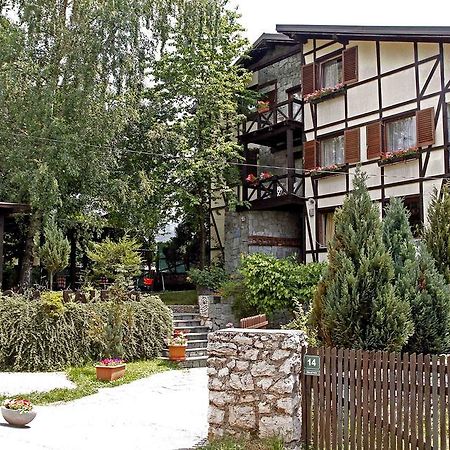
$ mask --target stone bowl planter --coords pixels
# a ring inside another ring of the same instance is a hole
[[[96,374],[97,380],[104,381],[114,381],[124,376],[126,369],[126,364],[122,364],[118,365],[111,366],[97,365],[95,366],[96,370]]]
[[[4,418],[10,425],[18,427],[23,427],[29,423],[35,418],[37,413],[34,411],[24,412],[20,413],[19,411],[11,409],[6,408],[2,406],[1,411]]]

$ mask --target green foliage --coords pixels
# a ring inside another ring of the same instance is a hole
[[[188,273],[189,281],[201,288],[208,289],[212,291],[217,291],[221,286],[228,278],[228,277],[223,268],[215,265],[212,265],[204,269],[191,269]]]
[[[198,298],[196,290],[187,290],[185,291],[170,291],[158,292],[157,294],[166,305],[198,305]]]
[[[96,276],[106,276],[110,279],[115,280],[125,279],[128,283],[132,277],[139,274],[142,261],[138,250],[140,247],[136,241],[125,236],[117,242],[114,242],[108,238],[104,241],[99,243],[92,243],[91,248],[87,253],[88,257],[93,261],[93,271]]]
[[[447,283],[450,283],[450,189],[448,185],[443,185],[440,192],[435,188],[433,192],[428,210],[427,225],[424,230],[423,236],[426,246],[436,262],[436,266],[438,270],[446,279]]]
[[[400,280],[399,289],[410,303],[412,316],[414,323],[414,333],[409,339],[406,349],[411,352],[439,354],[448,352],[450,348],[450,288],[444,277],[436,268],[434,260],[424,245],[421,245],[414,260],[405,265],[405,274]]]
[[[64,388],[60,388],[45,392],[21,393],[17,397],[30,399],[33,404],[42,405],[58,402],[66,402],[97,393],[101,388],[108,387],[113,387],[129,383],[136,380],[147,377],[153,374],[171,369],[173,366],[161,360],[146,360],[127,363],[127,368],[124,377],[111,382],[99,381],[96,378],[96,374],[94,365],[90,364],[80,367],[69,367],[66,371],[68,379],[77,385],[74,389]],[[0,402],[7,398],[5,396],[0,395]]]
[[[44,228],[44,235],[45,241],[39,252],[39,255],[42,263],[46,269],[49,275],[49,288],[52,289],[53,283],[53,275],[67,267],[69,261],[70,249],[70,244],[62,232],[57,226],[53,217]]]
[[[78,366],[90,361],[96,361],[103,356],[105,347],[104,336],[104,328],[108,321],[108,315],[116,303],[110,302],[89,303],[85,304],[66,303],[64,312],[55,317],[52,310],[48,315],[40,302],[18,297],[13,298],[0,298],[0,370],[19,371],[50,371],[63,369],[69,365]],[[126,361],[154,358],[160,354],[164,346],[164,340],[170,334],[172,327],[172,313],[157,297],[146,296],[139,301],[131,301],[121,305],[123,332],[122,338],[123,356]]]
[[[314,300],[312,315],[312,324],[316,328],[319,340],[326,345],[373,350],[399,351],[407,341],[413,330],[409,306],[407,300],[396,297],[394,289],[394,268],[391,256],[386,249],[382,237],[382,230],[379,209],[372,202],[366,187],[367,176],[358,169],[353,180],[353,191],[347,196],[341,209],[337,210],[335,217],[336,228],[335,235],[329,246],[328,263],[323,279],[319,284]]]
[[[285,448],[282,438],[276,437],[261,439],[239,439],[232,437],[224,437],[219,439],[218,439],[211,442],[205,446],[199,448],[199,450],[284,450]]]
[[[123,343],[123,305],[119,302],[113,302],[108,312],[107,322],[104,329],[104,337],[105,349],[103,357],[108,358],[122,358],[124,351],[122,343]]]
[[[47,316],[57,319],[59,317],[64,313],[66,309],[63,303],[62,292],[46,291],[41,293],[40,298],[40,304],[42,309]]]
[[[264,313],[269,314],[279,310],[287,309],[292,311],[298,303],[305,306],[310,304],[316,286],[319,281],[325,265],[321,263],[299,264],[295,258],[278,259],[271,255],[254,253],[243,257],[239,269],[245,289],[245,302],[258,313]]]

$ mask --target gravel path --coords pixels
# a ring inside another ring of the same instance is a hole
[[[92,449],[125,450],[171,450],[190,449],[206,438],[207,432],[207,413],[208,397],[206,368],[167,371],[119,387],[102,389],[96,394],[68,403],[37,407],[37,417],[28,428],[14,428],[9,426],[0,418],[0,438],[1,448],[13,448],[23,450],[49,449],[54,450],[88,450]]]

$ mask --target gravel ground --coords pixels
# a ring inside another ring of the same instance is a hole
[[[177,450],[193,448],[207,436],[207,417],[208,397],[206,368],[184,370],[176,370],[159,373],[131,383],[113,388],[105,388],[93,395],[67,403],[36,407],[37,418],[27,428],[16,428],[8,426],[4,421],[0,421],[0,438],[1,448],[13,448],[21,450],[37,450],[41,449],[62,450],[88,450],[97,448],[112,450]]]

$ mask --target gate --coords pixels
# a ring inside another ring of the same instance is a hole
[[[423,355],[326,348],[306,348],[302,356],[303,367],[301,378],[302,400],[302,443],[306,449],[383,449],[387,450],[414,449],[450,449],[450,435],[449,430],[450,408],[448,383],[450,356]],[[319,359],[307,356],[318,355]]]

